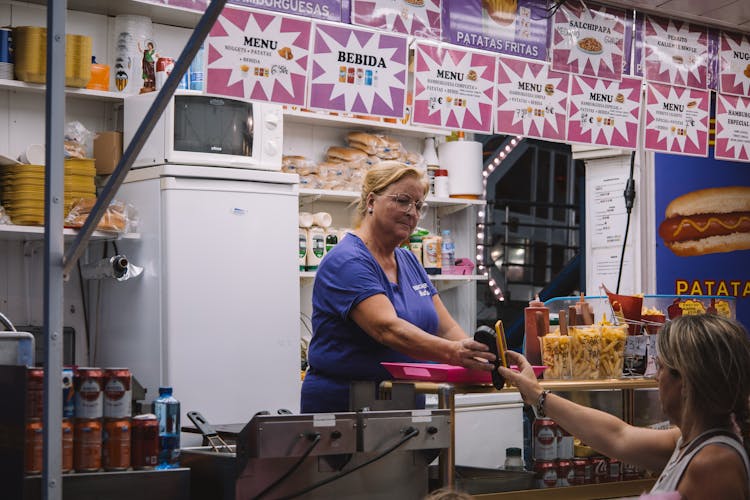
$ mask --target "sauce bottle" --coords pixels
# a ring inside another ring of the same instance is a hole
[[[549,317],[550,311],[539,299],[538,294],[534,300],[530,301],[528,307],[524,309],[525,325],[525,339],[524,354],[531,365],[542,365],[539,337],[545,336],[549,328]]]

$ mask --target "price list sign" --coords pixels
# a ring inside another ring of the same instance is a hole
[[[645,149],[650,150],[705,157],[708,152],[708,142],[710,98],[709,91],[705,91],[658,84],[649,84],[647,88]]]
[[[306,76],[308,68],[310,35],[312,26],[310,21],[300,19],[225,7],[208,35],[207,93],[270,102],[303,106],[306,101]]]
[[[716,131],[714,157],[737,161],[750,162],[750,99],[737,96],[727,96],[717,93],[716,124]]]
[[[428,43],[418,42],[415,49],[414,104],[412,123],[468,130],[488,134],[492,132],[492,110],[494,99],[495,65],[495,56],[458,49],[449,49]]]
[[[703,89],[707,88],[708,59],[709,55],[708,40],[708,33],[706,27],[696,26],[686,22],[645,16],[643,37],[645,66],[645,78],[652,82]]]
[[[628,177],[616,175],[602,176],[594,188],[591,211],[593,219],[591,242],[591,247],[602,247],[621,246],[626,223],[627,213],[622,193]]]
[[[395,2],[391,0],[352,0],[352,24],[367,26],[388,31],[414,35],[423,38],[429,38],[439,40],[441,36],[441,0],[407,0]]]
[[[350,112],[402,119],[404,113],[407,65],[407,38],[353,27],[315,23],[311,75],[308,81],[309,107],[332,111]]]
[[[565,141],[565,134],[568,96],[569,74],[551,71],[549,64],[538,63],[510,58],[498,57],[496,118],[495,132],[501,134],[510,134],[534,137],[555,141]]]
[[[637,145],[640,120],[641,80],[625,76],[620,82],[586,77],[573,76],[571,81],[568,127],[568,141],[635,149]]]
[[[723,94],[732,94],[746,97],[750,97],[750,36],[722,32],[720,39],[719,54],[720,63],[719,66],[719,75],[720,89]]]

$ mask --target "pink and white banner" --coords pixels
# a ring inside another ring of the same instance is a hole
[[[414,109],[411,123],[416,124],[459,129],[487,134],[492,133],[492,111],[494,99],[495,65],[495,56],[461,49],[452,49],[424,42],[416,42],[415,47],[414,97]]]
[[[647,80],[671,85],[684,86],[700,89],[707,89],[707,78],[709,51],[709,41],[707,28],[681,21],[645,16],[643,41],[644,45],[644,74]]]
[[[314,32],[311,76],[308,81],[309,106],[318,109],[400,118],[404,116],[405,95],[408,58],[406,37],[347,26],[315,23]]]
[[[719,77],[720,89],[723,94],[730,94],[750,97],[750,37],[746,35],[735,34],[722,32],[720,37],[719,56]]]
[[[498,66],[495,132],[501,134],[511,134],[557,141],[565,141],[568,92],[570,74],[550,71],[550,65],[512,58],[498,57]]]
[[[717,94],[716,113],[716,131],[714,157],[719,158],[738,161],[750,162],[750,98]]]
[[[386,0],[352,0],[352,11],[351,15],[352,23],[393,32],[409,34],[423,38],[428,38],[440,40],[441,36],[441,0],[406,0],[402,1]]]
[[[306,100],[306,77],[308,68],[310,35],[312,26],[310,21],[300,19],[225,7],[209,33],[207,40],[208,56],[206,87],[208,93],[254,100],[304,106]]]
[[[710,91],[685,88],[651,83],[647,87],[645,148],[650,150],[697,156],[707,156],[708,147],[710,97]]]
[[[625,11],[608,7],[588,7],[578,0],[566,3],[555,13],[552,35],[552,69],[600,78],[621,80],[625,48]]]
[[[573,75],[570,88],[570,99],[567,137],[568,141],[606,146],[635,149],[638,145],[638,137],[640,122],[641,92],[641,79],[624,76],[620,82]]]

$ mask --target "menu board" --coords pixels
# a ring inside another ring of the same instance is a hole
[[[707,88],[707,73],[709,49],[708,44],[708,33],[707,28],[676,20],[659,18],[646,15],[644,21],[643,45],[644,53],[644,71],[646,79],[653,82],[703,89]]]
[[[308,82],[309,106],[325,110],[357,113],[388,117],[402,118],[404,112],[407,66],[407,37],[381,33],[349,26],[315,23],[311,72]]]
[[[556,70],[609,79],[619,80],[622,76],[625,44],[625,11],[602,7],[588,7],[579,1],[567,2],[557,10],[554,19],[552,41],[552,68]]]
[[[750,37],[744,35],[722,32],[720,37],[719,56],[719,73],[720,89],[723,94],[730,94],[750,97]]]
[[[498,52],[505,54],[543,61],[547,59],[548,31],[549,23],[546,0],[443,0],[443,13],[444,39],[453,44]]]
[[[234,8],[225,7],[207,37],[208,55],[206,89],[208,93],[255,100],[303,106],[306,101],[306,76],[308,68],[310,35],[312,26],[308,20]]]
[[[567,137],[569,141],[600,145],[635,149],[638,144],[638,136],[640,120],[641,79],[624,76],[620,82],[573,75],[570,90],[570,99]]]
[[[645,148],[650,150],[698,156],[707,156],[708,140],[710,97],[709,91],[704,91],[658,84],[648,84],[647,90]]]
[[[293,14],[308,17],[332,21],[347,22],[349,17],[346,11],[348,0],[344,3],[340,0],[315,0],[293,1],[265,0],[227,0],[226,5],[232,4],[247,7],[269,10],[280,13]],[[208,7],[210,0],[137,0],[138,2],[172,6],[202,12]]]
[[[716,129],[714,157],[730,160],[750,162],[750,98],[717,94],[716,111]]]
[[[352,0],[352,9],[351,18],[352,24],[367,26],[405,34],[409,34],[424,38],[441,39],[441,0]]]
[[[424,42],[416,42],[415,47],[414,97],[414,110],[412,116],[412,123],[473,131],[488,134],[492,132],[492,110],[494,99],[495,65],[495,56],[458,49],[452,49]]]
[[[540,63],[504,57],[498,57],[497,95],[495,132],[501,134],[512,134],[564,142],[566,125],[568,90],[570,75],[549,70],[549,64]]]

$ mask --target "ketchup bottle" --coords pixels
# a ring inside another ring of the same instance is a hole
[[[531,365],[542,365],[540,343],[538,339],[546,334],[549,328],[549,317],[550,311],[539,299],[538,294],[534,300],[530,301],[528,307],[524,309],[525,323],[525,341],[524,354]]]

